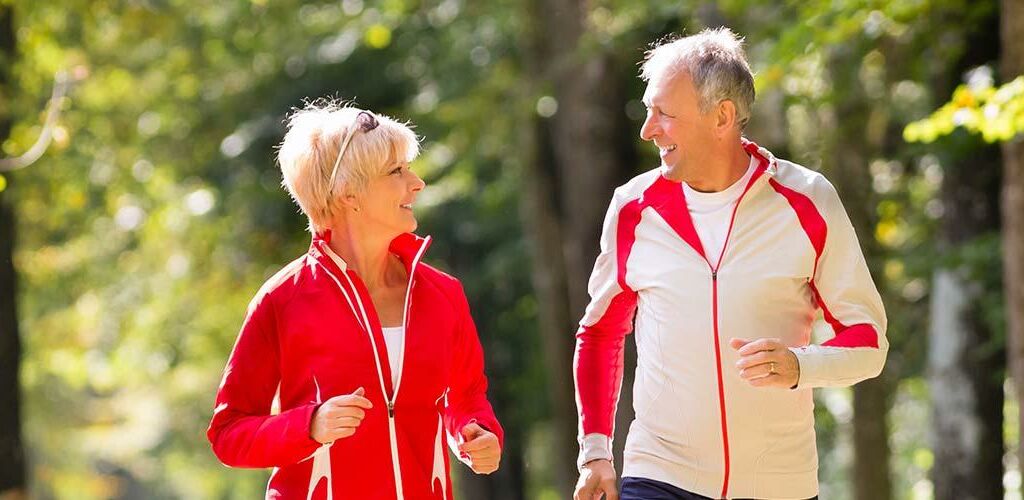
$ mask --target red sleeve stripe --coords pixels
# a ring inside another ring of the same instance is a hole
[[[877,333],[874,327],[868,324],[858,324],[847,326],[841,323],[831,312],[826,305],[813,281],[810,281],[810,287],[814,295],[815,300],[822,309],[824,318],[831,326],[836,334],[833,338],[823,343],[824,346],[839,347],[867,347],[878,348],[878,339]]]
[[[827,234],[827,224],[815,205],[807,196],[783,185],[773,178],[768,181],[777,193],[783,196],[794,210],[801,226],[815,251],[815,261],[811,279],[809,285],[814,295],[815,302],[821,307],[825,320],[830,324],[836,336],[821,345],[836,347],[869,347],[878,348],[877,332],[870,324],[845,325],[834,316],[827,306],[814,281],[819,260],[823,252]]]
[[[863,323],[850,326],[838,334],[833,338],[823,343],[824,346],[852,348],[859,347],[865,347],[878,348],[878,336],[874,327],[868,324]]]
[[[827,235],[827,226],[823,218],[811,200],[805,195],[782,185],[773,178],[768,181],[774,189],[787,200],[796,214],[801,225],[815,250],[816,255],[815,270],[817,265],[817,259],[821,257]]]
[[[632,291],[626,283],[626,267],[635,239],[635,231],[640,221],[643,207],[641,199],[636,199],[627,203],[621,208],[616,229],[616,257],[617,281],[622,290]]]

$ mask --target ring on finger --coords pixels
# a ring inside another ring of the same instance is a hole
[[[773,375],[777,374],[776,369],[775,370],[776,363],[773,361],[771,361],[770,364],[769,375]]]

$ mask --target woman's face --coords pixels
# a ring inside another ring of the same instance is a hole
[[[369,181],[364,192],[356,196],[360,211],[360,218],[383,231],[399,234],[414,231],[417,227],[417,222],[413,213],[412,206],[418,194],[426,184],[417,174],[410,170],[408,162],[401,161],[388,165],[382,173],[374,175]]]

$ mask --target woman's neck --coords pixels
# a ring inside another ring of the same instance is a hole
[[[351,268],[358,274],[366,286],[370,290],[404,284],[405,277],[400,265],[396,266],[389,250],[391,239],[385,236],[368,231],[361,231],[352,224],[336,224],[331,227],[332,236],[329,246]]]

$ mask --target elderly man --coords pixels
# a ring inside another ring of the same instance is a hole
[[[622,379],[624,339],[635,323],[638,363],[633,391],[635,416],[626,439],[621,499],[721,498],[804,499],[818,495],[812,387],[847,386],[881,373],[887,350],[885,314],[850,221],[833,186],[820,174],[779,158],[741,136],[754,100],[753,78],[738,37],[728,29],[716,29],[661,44],[647,53],[641,75],[648,84],[643,100],[648,112],[640,136],[658,147],[662,165],[627,182],[615,191],[604,225],[601,247],[589,284],[591,300],[578,330],[574,364],[580,422],[577,499],[619,498],[611,450],[615,409]],[[818,307],[835,335],[820,345],[810,344],[812,325]]]

